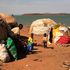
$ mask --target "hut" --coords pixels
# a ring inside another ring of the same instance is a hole
[[[56,22],[49,18],[45,19],[40,19],[33,21],[30,27],[30,29],[29,33],[31,34],[32,33],[37,34],[41,34],[48,33],[49,28],[54,27],[52,26],[56,25]]]
[[[33,34],[34,36],[33,35],[33,40],[37,42],[37,43],[40,43],[36,41],[38,41],[39,38],[41,43],[42,37],[44,33],[49,34],[49,33],[51,29],[51,27],[52,27],[57,24],[56,22],[49,18],[42,18],[44,19],[40,19],[33,21],[30,27],[29,34],[29,36]],[[37,39],[36,40],[36,38],[37,38]]]

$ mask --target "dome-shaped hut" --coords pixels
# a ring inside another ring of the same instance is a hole
[[[30,29],[29,33],[32,34],[30,33],[39,34],[43,34],[48,32],[49,28],[53,27],[55,24],[56,26],[56,22],[51,19],[47,18],[48,19],[40,19],[33,21],[30,27]]]

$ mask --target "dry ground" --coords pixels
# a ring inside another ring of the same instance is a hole
[[[54,49],[48,48],[44,48],[41,46],[35,46],[34,51],[33,49],[33,53],[28,54],[25,58],[21,59],[20,60],[7,63],[4,63],[0,62],[0,70],[67,70],[67,68],[63,67],[63,63],[66,61],[70,61],[70,46],[68,47],[60,47],[56,46],[56,48],[54,45]],[[29,29],[24,27],[21,32],[21,35],[27,35]],[[38,39],[39,41],[40,43],[40,39]]]

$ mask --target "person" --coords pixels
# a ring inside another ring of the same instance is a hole
[[[44,33],[43,38],[43,47],[46,48],[47,48],[47,35],[48,34]]]
[[[32,43],[32,51],[34,47],[34,35],[35,34],[31,33]]]
[[[30,52],[32,52],[33,46],[33,42],[31,37],[29,37],[28,40],[27,50]]]
[[[22,23],[21,25],[20,23],[18,26],[11,29],[11,30],[14,34],[15,35],[20,35],[20,31],[23,27]]]
[[[34,34],[32,32],[31,35],[32,41],[34,38]]]

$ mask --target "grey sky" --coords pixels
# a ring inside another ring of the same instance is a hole
[[[10,14],[18,14],[31,13],[70,13],[70,0],[0,0],[0,12],[2,12]]]

